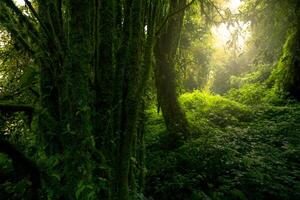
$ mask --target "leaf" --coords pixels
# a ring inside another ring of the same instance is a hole
[[[37,74],[38,74],[36,70],[33,66],[29,66],[24,70],[23,74],[20,79],[20,84],[21,88],[25,88],[31,86],[33,83]]]
[[[53,173],[50,175],[56,179],[56,181],[60,182],[60,178],[59,174]]]
[[[233,189],[231,192],[231,194],[235,197],[237,197],[237,199],[244,200],[248,200],[244,193],[241,191],[237,189]]]
[[[77,190],[75,194],[77,200],[78,199],[79,199],[80,194],[82,193],[85,188],[84,183],[83,181],[80,181],[77,187]]]

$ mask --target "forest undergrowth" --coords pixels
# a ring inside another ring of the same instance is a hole
[[[163,119],[154,106],[147,111],[148,122],[146,127],[147,163],[148,169],[146,195],[151,199],[164,199],[168,200],[197,199],[231,200],[238,199],[244,200],[267,199],[300,199],[300,174],[299,167],[300,159],[299,136],[300,126],[300,104],[280,105],[275,106],[270,104],[252,105],[246,105],[220,96],[216,96],[203,92],[195,91],[191,93],[185,93],[180,98],[180,102],[187,114],[188,119],[191,125],[192,137],[185,144],[173,151],[162,150],[165,129]]]

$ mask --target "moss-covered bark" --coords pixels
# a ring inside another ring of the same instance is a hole
[[[155,57],[156,61],[155,70],[155,80],[157,91],[158,104],[161,108],[163,115],[167,128],[169,135],[166,141],[166,146],[169,148],[173,148],[179,145],[184,139],[188,137],[189,133],[188,123],[185,114],[181,108],[177,99],[176,86],[175,58],[178,45],[180,38],[180,32],[181,32],[184,14],[184,11],[181,11],[170,18],[163,29],[162,28],[157,42],[155,48]],[[173,13],[177,11],[186,5],[186,1],[182,1],[170,0],[170,8],[169,13]]]
[[[95,190],[92,180],[93,161],[91,159],[91,151],[95,148],[92,136],[91,109],[91,94],[89,84],[91,67],[92,51],[92,47],[93,41],[91,37],[91,8],[92,4],[88,1],[75,1],[73,0],[68,2],[69,21],[68,26],[67,48],[65,60],[61,75],[63,77],[61,85],[60,104],[62,112],[61,122],[62,126],[62,132],[64,143],[65,154],[64,159],[66,184],[65,188],[68,194],[68,198],[72,199],[76,196],[77,199],[87,199],[91,197]]]
[[[121,135],[120,140],[118,172],[119,176],[118,185],[118,199],[122,200],[129,199],[129,171],[131,155],[132,150],[133,138],[136,137],[137,114],[138,104],[141,98],[137,98],[138,93],[138,86],[140,82],[141,56],[142,41],[141,38],[143,32],[142,15],[142,0],[134,0],[132,1],[127,1],[126,5],[129,16],[129,20],[128,25],[129,25],[128,36],[128,44],[126,53],[127,59],[126,67],[124,65],[124,81],[122,102],[121,123]]]
[[[278,76],[277,85],[280,89],[281,91],[286,92],[287,92],[288,96],[290,96],[300,100],[300,56],[299,58],[300,52],[300,44],[299,31],[294,31],[296,32],[291,33],[283,49],[283,54],[278,64],[278,72],[277,70]]]
[[[153,54],[155,17],[159,8],[155,4],[159,1],[141,0],[101,0],[89,1],[69,0],[65,1],[57,0],[36,0],[37,7],[33,7],[27,3],[31,10],[34,21],[24,15],[10,0],[6,0],[4,5],[5,15],[0,15],[8,23],[14,24],[7,29],[16,35],[17,40],[30,52],[35,62],[40,68],[40,102],[37,110],[38,116],[38,122],[36,130],[39,134],[42,150],[46,150],[44,160],[60,158],[58,162],[48,167],[59,177],[59,182],[55,192],[49,196],[54,199],[96,199],[97,194],[103,197],[121,200],[126,200],[134,197],[137,190],[136,173],[133,169],[133,158],[138,156],[143,166],[143,153],[136,154],[137,148],[143,152],[143,134],[137,135],[138,112],[151,67]],[[33,30],[27,36],[25,31],[20,34],[16,33],[16,27],[22,30]],[[98,181],[107,182],[105,187],[99,188]],[[20,20],[12,20],[10,15]],[[45,187],[52,187],[51,183]],[[102,192],[103,188],[109,192]],[[19,35],[27,37],[17,37]]]
[[[299,26],[300,22],[300,15],[299,2],[297,8],[295,8],[296,12],[295,26],[290,32],[283,47],[283,52],[281,56],[277,66],[272,75],[272,78],[275,79],[275,87],[282,93],[297,100],[300,100],[300,30]]]

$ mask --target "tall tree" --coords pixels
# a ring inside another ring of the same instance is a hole
[[[173,148],[179,145],[182,141],[188,137],[189,133],[188,122],[184,112],[180,106],[178,101],[176,89],[175,57],[180,39],[180,35],[182,28],[184,15],[184,11],[187,7],[186,0],[178,1],[180,0],[169,0],[169,11],[163,16],[166,20],[165,23],[158,32],[158,39],[155,46],[155,70],[154,68],[158,103],[161,108],[169,136],[167,137],[166,146],[169,148]],[[189,6],[193,1],[188,4]]]
[[[51,167],[55,174],[59,176],[59,185],[54,188],[58,191],[48,195],[54,199],[98,199],[97,195],[108,195],[104,198],[121,199],[131,199],[129,192],[134,184],[130,178],[130,171],[131,161],[135,146],[136,130],[139,106],[148,77],[151,65],[152,49],[154,40],[155,18],[157,10],[156,1],[144,0],[107,0],[83,1],[39,0],[32,2],[25,0],[26,5],[29,11],[26,15],[10,0],[0,0],[1,15],[1,23],[16,41],[28,52],[40,71],[39,75],[40,101],[36,107],[39,121],[36,130],[39,134],[40,142],[46,154],[46,160],[59,160]],[[99,189],[99,178],[106,179],[110,193],[104,194]],[[109,169],[102,174],[98,170],[100,165],[107,164]],[[95,179],[94,175],[103,176]],[[107,159],[94,158],[101,156]],[[51,182],[47,186],[52,187]]]

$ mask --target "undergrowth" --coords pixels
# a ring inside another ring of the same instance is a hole
[[[285,106],[273,106],[268,104],[248,106],[222,97],[196,91],[181,96],[180,101],[187,114],[193,134],[190,140],[176,150],[167,152],[155,147],[160,145],[160,137],[166,132],[161,114],[158,114],[154,107],[147,111],[148,118],[146,128],[147,160],[147,180],[146,195],[148,199],[177,200],[199,200],[203,199],[212,200],[233,200],[237,199],[248,200],[272,199],[277,200],[293,200],[300,199],[300,145],[300,123],[300,104]]]

